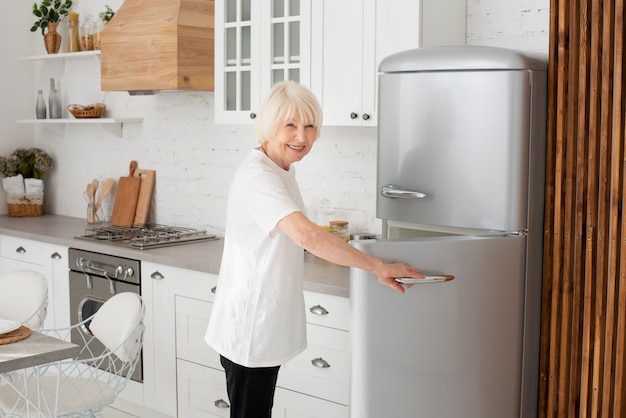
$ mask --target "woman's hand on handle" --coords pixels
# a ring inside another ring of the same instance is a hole
[[[420,272],[417,268],[403,263],[394,263],[392,264],[385,264],[386,268],[382,272],[377,274],[378,280],[381,284],[385,285],[401,293],[404,293],[405,289],[413,286],[411,284],[403,285],[395,280],[402,277],[419,278],[423,279],[426,276]]]

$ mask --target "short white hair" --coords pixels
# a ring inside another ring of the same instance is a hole
[[[317,132],[317,135],[315,139],[319,138],[322,124],[322,112],[320,104],[313,93],[306,87],[293,81],[286,81],[275,84],[266,97],[257,115],[255,126],[255,135],[257,142],[262,144],[271,139],[275,134],[282,123],[293,118],[298,114],[305,123],[313,125]]]

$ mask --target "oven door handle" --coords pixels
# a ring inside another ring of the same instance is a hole
[[[94,262],[90,260],[79,257],[76,262],[77,266],[80,268],[83,273],[88,274],[98,274],[110,279],[108,271],[105,266],[112,267],[115,272],[115,276],[112,278],[117,279],[119,273],[123,272],[122,266],[116,266],[99,263]]]

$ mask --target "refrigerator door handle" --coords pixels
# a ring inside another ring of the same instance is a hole
[[[397,186],[393,184],[387,184],[382,187],[381,191],[381,195],[385,197],[394,198],[419,199],[424,198],[428,195],[415,191],[410,191],[402,190]]]
[[[428,275],[421,279],[417,278],[398,278],[394,279],[399,283],[404,284],[420,284],[439,283],[454,280],[454,275]]]

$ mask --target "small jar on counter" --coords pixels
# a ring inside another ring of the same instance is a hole
[[[329,221],[330,232],[347,242],[350,238],[348,227],[349,224],[348,221]]]

